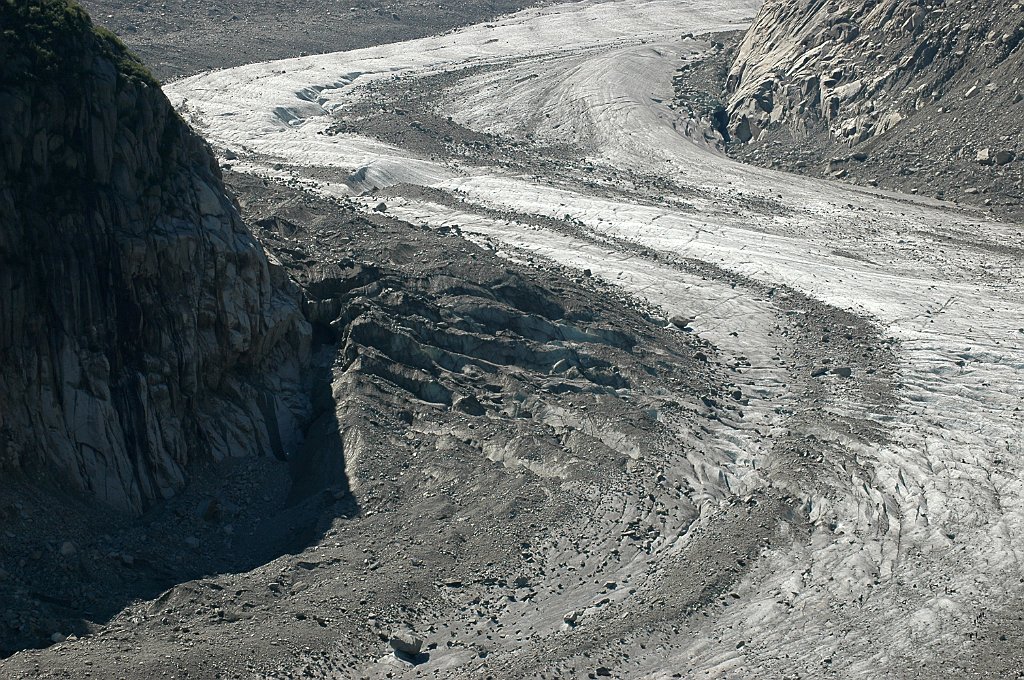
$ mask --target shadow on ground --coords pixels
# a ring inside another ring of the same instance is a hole
[[[204,464],[192,468],[190,484],[177,496],[155,505],[139,518],[126,517],[109,508],[97,508],[95,502],[17,479],[0,480],[0,523],[3,533],[0,551],[0,658],[24,649],[44,647],[67,636],[93,633],[138,600],[150,600],[179,584],[220,574],[246,572],[284,555],[298,553],[319,540],[335,518],[355,516],[360,512],[345,475],[344,451],[331,397],[330,365],[337,348],[321,343],[314,355],[324,360],[313,370],[312,395],[317,415],[307,427],[303,445],[287,462],[269,456]]]

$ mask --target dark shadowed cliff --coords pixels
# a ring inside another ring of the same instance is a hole
[[[150,75],[112,35],[94,27],[83,10],[68,0],[1,0],[0,9],[0,275],[0,479],[75,491],[129,512],[140,512],[150,501],[174,494],[185,483],[190,465],[199,460],[288,452],[309,409],[300,385],[309,354],[309,328],[301,313],[299,294],[250,234],[222,187],[219,170],[206,144],[182,122]]]

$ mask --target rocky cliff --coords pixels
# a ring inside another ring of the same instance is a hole
[[[294,444],[308,407],[301,385],[309,353],[309,328],[301,313],[299,294],[250,234],[223,189],[218,167],[206,144],[179,119],[157,84],[112,35],[94,27],[83,10],[69,0],[1,0],[0,5],[0,271],[0,479],[78,491],[130,512],[140,512],[150,501],[174,494],[185,483],[190,466],[197,461],[273,453],[283,457]]]
[[[888,173],[897,175],[893,188],[920,189],[953,199],[994,189],[996,193],[1019,196],[1022,141],[1024,50],[1024,5],[1004,0],[834,0],[767,0],[742,42],[726,83],[731,140],[755,146],[775,141],[786,142],[766,156],[801,167],[809,163],[831,175],[883,179]]]

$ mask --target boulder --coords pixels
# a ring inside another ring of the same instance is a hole
[[[746,116],[742,116],[732,129],[732,137],[743,143],[749,142],[753,136],[749,120]]]
[[[483,416],[486,412],[483,406],[475,396],[471,395],[467,395],[457,399],[454,403],[454,407],[458,410],[469,415],[477,417]]]
[[[673,315],[669,320],[672,325],[679,329],[688,330],[690,325],[695,320],[685,316],[679,315]]]
[[[419,654],[423,646],[423,639],[412,632],[407,630],[396,630],[390,635],[389,644],[396,653],[404,654],[410,656],[415,656]]]

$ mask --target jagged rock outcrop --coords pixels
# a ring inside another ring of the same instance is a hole
[[[723,89],[728,121],[723,133],[732,156],[757,164],[981,206],[996,214],[1018,220],[1024,208],[1024,153],[1024,91],[1024,6],[1019,1],[903,0],[853,1],[767,0],[741,43]]]
[[[995,0],[968,3],[958,0],[835,0],[767,0],[742,42],[727,83],[730,134],[740,142],[756,141],[765,129],[785,125],[807,132],[822,124],[833,140],[853,147],[899,126],[904,135],[914,126],[904,122],[929,105],[938,107],[938,113],[960,113],[950,124],[966,133],[1003,130],[992,142],[999,143],[999,136],[1018,134],[1021,112],[1021,75],[1024,71],[1024,12],[1021,4]]]
[[[725,85],[729,155],[759,165],[865,184],[979,206],[997,215],[1018,219],[1024,211],[1024,128],[1020,123],[1024,115],[1024,3],[993,0],[874,0],[870,2],[790,0],[767,0],[740,45]]]
[[[68,0],[20,0],[0,3],[0,287],[0,482],[15,480],[73,489],[134,513],[182,488],[191,464],[199,460],[287,452],[295,443],[308,406],[301,384],[308,361],[310,330],[302,315],[298,291],[254,239],[223,189],[218,168],[208,146],[177,116],[157,84],[113,36],[93,26],[84,11]]]

